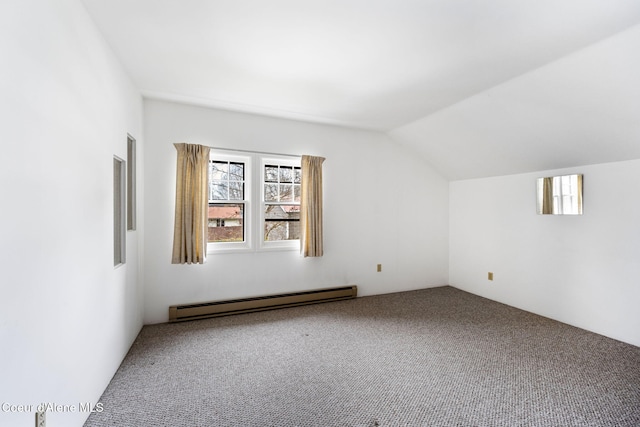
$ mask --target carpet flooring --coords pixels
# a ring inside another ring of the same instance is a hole
[[[640,426],[640,348],[504,305],[449,287],[444,287],[183,323],[145,326],[101,398],[105,411],[90,415],[85,427],[192,426],[363,426]]]

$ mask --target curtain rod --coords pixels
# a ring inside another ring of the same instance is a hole
[[[270,155],[284,157],[290,157],[299,158],[303,156],[301,155],[297,155],[278,153],[271,152],[255,151],[250,150],[236,149],[217,147],[209,146],[210,149],[215,150],[228,151],[245,153],[256,154]]]

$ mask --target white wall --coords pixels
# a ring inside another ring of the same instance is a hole
[[[142,100],[79,2],[75,0],[5,0],[0,3],[0,114],[2,118],[2,166],[0,170],[0,259],[1,266],[0,291],[2,306],[0,313],[0,404],[35,405],[44,402],[76,406],[74,412],[48,413],[48,426],[81,426],[89,414],[78,410],[79,402],[97,402],[142,325],[142,289],[140,285],[138,254],[142,230],[127,233],[128,264],[115,270],[113,266],[113,222],[112,159],[114,154],[126,159],[126,140],[128,132],[138,140],[139,155],[143,156],[142,119]],[[34,413],[7,413],[0,409],[0,426],[34,426]]]
[[[450,282],[453,286],[488,298],[636,345],[640,345],[640,236],[640,159],[567,169],[480,179],[450,182]],[[566,173],[584,173],[584,216],[536,215],[536,178]],[[487,281],[487,272],[495,272],[494,281]]]
[[[448,284],[448,184],[412,153],[399,148],[386,136],[379,133],[354,130],[148,100],[145,104],[145,136],[146,140],[145,179],[145,323],[165,322],[168,317],[168,305],[243,297],[348,284],[358,284],[360,296]],[[177,141],[248,150],[324,156],[325,234],[325,256],[319,259],[303,258],[295,251],[211,255],[205,265],[170,265],[174,212],[176,152],[173,146]],[[383,263],[383,273],[376,273],[376,263]]]

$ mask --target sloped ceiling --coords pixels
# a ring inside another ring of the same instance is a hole
[[[234,110],[388,132],[393,138],[419,152],[450,180],[561,167],[579,164],[640,157],[637,126],[638,46],[636,24],[640,23],[640,1],[634,0],[181,0],[81,0],[144,96]],[[547,153],[550,146],[557,150],[553,157]],[[566,144],[566,157],[557,144]],[[576,156],[576,147],[589,154]]]
[[[460,102],[390,132],[393,138],[419,152],[442,174],[450,180],[466,179],[556,169],[634,159],[640,159],[640,25],[596,44],[468,98]]]

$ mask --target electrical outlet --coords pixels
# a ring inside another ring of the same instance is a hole
[[[381,272],[382,270],[382,264],[377,264],[377,272]]]
[[[46,427],[46,412],[44,411],[40,412],[36,412],[35,416],[36,422],[36,427]]]
[[[494,277],[494,276],[493,272],[488,272],[488,280],[493,281]]]

